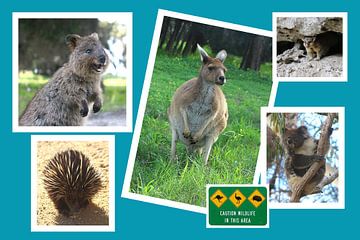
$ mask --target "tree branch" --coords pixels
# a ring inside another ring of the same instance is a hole
[[[328,185],[338,178],[339,172],[337,168],[333,173],[330,174],[332,175],[326,176],[322,179],[322,180],[317,186],[315,190],[319,190],[320,193],[321,191],[321,189],[327,185]]]
[[[325,165],[325,160],[321,161],[316,161],[309,169],[299,182],[295,185],[291,195],[290,202],[299,202],[303,192],[304,188],[308,182],[312,179],[322,166]],[[335,113],[329,113],[327,118],[321,129],[321,134],[320,139],[318,144],[317,155],[324,156],[326,153],[329,146],[328,147],[329,142],[329,138],[332,132],[332,128],[331,128],[333,121],[333,120],[336,115]]]

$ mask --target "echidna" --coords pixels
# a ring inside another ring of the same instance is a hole
[[[50,160],[44,170],[44,184],[49,196],[54,203],[56,208],[61,214],[68,215],[73,212],[78,212],[81,208],[85,208],[89,203],[90,199],[98,192],[102,185],[100,174],[92,167],[88,158],[81,152],[74,150],[66,150],[68,151],[61,152],[55,155],[55,157]]]

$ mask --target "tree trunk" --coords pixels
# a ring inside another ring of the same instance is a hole
[[[163,23],[160,35],[160,39],[158,48],[162,48],[163,44],[164,44],[166,39],[167,33],[169,30],[169,26],[170,18],[168,17],[164,17],[163,22]]]
[[[167,52],[171,52],[172,49],[177,35],[178,35],[178,33],[182,24],[181,20],[176,19],[175,22],[174,30],[173,30],[171,34],[168,43],[167,41],[166,50]]]
[[[248,47],[242,61],[240,68],[245,70],[250,69],[257,71],[260,69],[262,53],[264,48],[265,42],[265,37],[263,36],[258,36],[258,35],[253,38],[249,39]]]

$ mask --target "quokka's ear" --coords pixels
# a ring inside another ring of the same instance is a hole
[[[221,50],[221,51],[217,53],[216,58],[220,60],[222,62],[224,62],[227,56],[227,52],[225,50]]]
[[[201,60],[204,64],[205,63],[207,62],[209,57],[205,50],[198,44],[197,43],[197,48],[200,54]]]
[[[90,36],[94,38],[95,40],[99,40],[99,37],[97,33],[95,32],[90,35]]]
[[[74,34],[70,34],[65,37],[65,41],[70,50],[73,51],[77,45],[78,41],[81,37],[78,35]]]

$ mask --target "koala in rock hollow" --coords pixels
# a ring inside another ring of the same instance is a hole
[[[312,138],[309,133],[306,126],[302,126],[292,129],[286,128],[283,137],[283,142],[285,149],[287,153],[287,158],[285,162],[285,169],[286,175],[290,189],[293,190],[294,186],[298,183],[310,168],[314,162],[319,161],[325,161],[325,156],[317,155],[317,151],[318,145],[319,140]],[[325,174],[325,164],[323,164],[315,175],[305,186],[302,195],[303,196],[309,195],[320,191],[316,191],[316,186],[320,183],[323,178]],[[325,150],[325,154],[327,154],[330,145],[328,139],[326,143]]]

